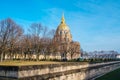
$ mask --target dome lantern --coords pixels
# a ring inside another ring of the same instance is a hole
[[[65,21],[64,14],[62,16],[61,23],[63,23],[64,25]]]

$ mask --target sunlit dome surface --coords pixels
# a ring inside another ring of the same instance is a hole
[[[65,21],[64,16],[63,14],[60,25],[58,26],[57,30],[69,30],[69,28],[66,24]]]

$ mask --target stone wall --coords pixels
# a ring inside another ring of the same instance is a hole
[[[91,79],[98,76],[106,73],[115,69],[119,68],[120,66],[120,61],[115,61],[113,62],[100,63],[92,64],[85,64],[78,62],[71,62],[58,64],[54,64],[40,65],[23,66],[0,66],[0,80],[11,80],[9,79],[14,80],[84,80]]]

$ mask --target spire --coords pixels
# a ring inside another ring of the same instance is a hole
[[[63,12],[62,16],[61,23],[65,23],[64,14]]]

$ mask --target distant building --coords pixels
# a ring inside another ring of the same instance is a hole
[[[86,53],[88,52],[82,54],[84,55],[82,57],[86,59],[96,58],[105,59],[115,59],[120,58],[120,53],[119,55],[117,51],[93,51],[95,52],[90,52]]]
[[[80,57],[80,46],[79,42],[74,42],[72,39],[72,35],[69,28],[65,22],[65,19],[63,14],[61,21],[61,22],[57,28],[56,32],[54,36],[53,41],[54,43],[58,43],[59,47],[59,52],[61,56],[62,59],[72,59],[70,58],[75,59]]]
[[[120,59],[120,54],[119,54],[115,57],[118,59]]]

